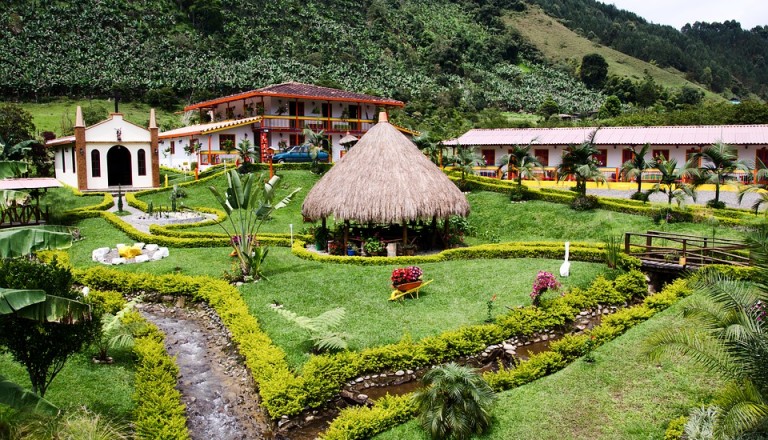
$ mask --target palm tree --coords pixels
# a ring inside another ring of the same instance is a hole
[[[419,136],[413,139],[414,144],[437,166],[441,166],[442,155],[444,147],[439,143],[432,141],[428,133],[424,132]]]
[[[466,147],[461,145],[457,145],[456,154],[449,159],[450,163],[457,166],[461,172],[461,183],[464,185],[467,174],[474,174],[474,169],[472,167],[484,164],[483,158],[476,153],[472,147]]]
[[[474,369],[450,363],[431,370],[425,374],[422,380],[424,387],[414,393],[413,399],[418,410],[420,423],[433,439],[441,439],[448,438],[465,439],[475,434],[480,434],[490,427],[491,421],[490,409],[495,399],[492,389]]]
[[[706,204],[713,207],[719,207],[722,205],[719,199],[721,185],[727,182],[735,180],[734,172],[738,170],[746,172],[750,171],[749,166],[742,160],[738,160],[736,148],[722,142],[717,142],[702,151],[692,155],[689,164],[702,158],[704,162],[698,169],[694,175],[698,183],[707,183],[714,184],[716,188],[715,193],[715,198]]]
[[[309,148],[309,153],[312,160],[312,168],[313,172],[319,172],[318,161],[318,155],[320,151],[326,143],[329,145],[329,158],[333,156],[330,150],[330,144],[326,138],[323,130],[316,132],[309,128],[305,128],[303,131],[305,138],[305,143]]]
[[[534,172],[536,168],[543,169],[541,162],[534,156],[530,154],[531,144],[525,146],[515,145],[511,153],[503,156],[501,159],[501,166],[507,165],[507,172],[511,175],[513,169],[517,174],[516,180],[518,185],[522,185],[522,178],[528,179],[539,180]]]
[[[622,164],[620,174],[629,180],[634,178],[637,184],[637,190],[633,198],[638,194],[642,194],[642,176],[645,171],[654,166],[653,160],[648,161],[645,158],[650,148],[650,144],[646,143],[638,152],[636,147],[627,147],[627,151],[632,151],[632,158]]]
[[[717,406],[714,439],[730,439],[763,425],[768,419],[768,366],[764,363],[768,353],[768,314],[768,288],[763,284],[755,284],[727,279],[709,272],[703,274],[693,286],[696,293],[683,313],[684,323],[678,328],[668,328],[654,335],[648,342],[648,353],[651,359],[656,359],[665,354],[684,355],[713,372],[727,378],[728,382],[715,401]],[[768,247],[768,229],[764,223],[756,233],[747,238],[751,248],[756,250],[752,255],[758,262],[759,267],[766,268],[765,251]]]
[[[668,203],[670,206],[674,198],[679,206],[684,203],[686,196],[691,197],[695,202],[697,196],[696,191],[694,186],[683,182],[683,178],[689,176],[692,171],[688,168],[680,169],[677,168],[677,161],[674,159],[667,159],[661,155],[652,163],[652,167],[658,169],[661,175],[659,182],[654,185],[646,194],[649,195],[658,192],[665,193],[668,198]]]
[[[751,207],[755,212],[756,215],[763,204],[768,204],[768,185],[764,183],[759,183],[768,179],[768,168],[764,162],[758,158],[756,159],[755,168],[757,171],[756,178],[756,182],[742,187],[739,190],[738,199],[739,205],[742,201],[744,196],[749,193],[758,193],[758,198]]]
[[[571,146],[567,147],[563,155],[561,164],[557,166],[558,181],[564,181],[571,175],[576,181],[576,192],[582,197],[586,196],[586,183],[589,179],[598,182],[605,182],[606,180],[604,176],[598,167],[598,163],[593,156],[598,154],[598,150],[594,147],[590,140],[577,146]]]
[[[241,163],[244,164],[256,159],[258,156],[250,141],[247,138],[243,138],[237,145],[234,149],[235,149],[240,157]]]

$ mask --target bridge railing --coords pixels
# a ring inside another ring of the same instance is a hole
[[[624,239],[624,250],[626,254],[640,258],[645,263],[663,263],[697,267],[709,264],[726,264],[744,266],[750,266],[750,259],[744,243],[736,240],[654,231],[649,231],[645,233],[626,233]]]

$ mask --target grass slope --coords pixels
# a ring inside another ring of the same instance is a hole
[[[51,131],[62,137],[62,123],[74,124],[75,119],[76,107],[80,106],[84,109],[90,106],[102,105],[108,112],[114,112],[114,102],[103,99],[74,99],[60,98],[44,102],[24,102],[17,104],[32,114],[34,123],[38,132]],[[120,112],[124,114],[126,120],[143,127],[148,127],[150,105],[138,102],[120,102],[119,107]],[[179,126],[181,122],[180,116],[172,113],[156,109],[156,115],[158,126],[163,130]]]
[[[711,399],[721,384],[720,380],[684,359],[667,359],[658,364],[648,361],[642,353],[643,341],[655,331],[671,325],[680,319],[681,305],[677,306],[630,330],[626,334],[595,351],[595,364],[577,361],[562,371],[519,388],[500,393],[498,402],[493,411],[494,422],[491,432],[481,438],[492,440],[499,439],[535,440],[628,439],[662,439],[667,424],[671,419],[687,413],[690,408]],[[428,439],[416,422],[412,421],[378,436],[377,440]]]
[[[678,89],[685,85],[692,87],[704,92],[709,99],[720,101],[724,99],[695,83],[685,80],[683,73],[671,68],[663,69],[659,67],[597,43],[593,42],[571,30],[555,19],[546,14],[540,7],[533,5],[528,5],[525,12],[511,13],[506,17],[506,23],[514,27],[525,38],[529,41],[551,61],[560,62],[574,66],[579,66],[584,55],[595,53],[602,55],[609,64],[609,74],[629,78],[635,81],[642,79],[643,72],[648,72],[657,83],[665,87]]]

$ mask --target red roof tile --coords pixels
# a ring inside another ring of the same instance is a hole
[[[313,98],[319,100],[371,103],[379,105],[388,106],[403,107],[405,103],[397,100],[325,87],[295,82],[287,82],[282,84],[270,85],[262,88],[205,101],[185,107],[185,111],[193,110],[203,108],[209,108],[223,103],[241,100],[259,96],[271,96],[287,98]]]

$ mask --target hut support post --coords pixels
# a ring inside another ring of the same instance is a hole
[[[433,231],[432,235],[431,246],[432,249],[435,249],[436,247],[438,235],[437,226],[437,217],[433,215],[431,226],[432,231]]]
[[[450,241],[449,232],[450,232],[449,217],[445,217],[444,220],[444,232],[443,236],[445,237],[444,240],[444,247],[448,249]]]
[[[327,233],[326,221],[326,217],[322,217],[321,220],[321,237],[325,237],[325,243],[321,243],[328,253],[329,254],[330,254],[330,250],[328,246],[329,237]]]
[[[347,219],[344,223],[343,244],[342,251],[346,254],[348,244],[349,226],[349,222]]]
[[[407,221],[403,221],[402,226],[402,234],[403,246],[405,247],[408,243],[407,223]]]

